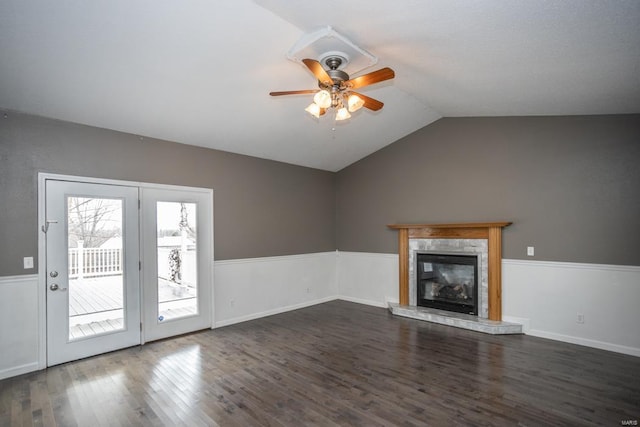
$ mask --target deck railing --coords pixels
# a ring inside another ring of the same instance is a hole
[[[78,248],[69,248],[69,254],[68,258],[69,266],[69,278],[80,278],[95,277],[122,274],[122,252],[121,248],[84,248],[79,241]]]

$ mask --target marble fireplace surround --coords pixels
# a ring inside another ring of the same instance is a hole
[[[509,226],[512,222],[490,222],[484,223],[429,224],[396,224],[388,225],[389,228],[398,230],[399,260],[399,304],[389,304],[393,314],[494,334],[522,333],[521,325],[502,322],[502,286],[501,282],[502,254],[501,246],[502,238],[502,228]],[[480,255],[479,299],[480,304],[478,316],[435,310],[416,306],[415,260],[416,252],[463,252]]]

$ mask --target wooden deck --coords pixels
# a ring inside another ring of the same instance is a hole
[[[69,339],[73,340],[95,335],[116,331],[124,329],[123,317],[118,319],[110,319],[99,321],[93,321],[86,323],[81,323],[70,327],[69,332]]]
[[[69,336],[72,340],[123,329],[123,293],[121,276],[108,276],[104,277],[85,279],[73,279],[69,281]],[[192,315],[197,312],[195,290],[189,289],[179,294],[176,293],[176,288],[161,278],[159,290],[159,314],[164,320]]]
[[[216,329],[159,341],[74,362],[0,381],[0,425],[83,426],[121,425],[126,426],[365,426],[517,426],[579,426],[618,425],[627,420],[638,420],[640,396],[640,358],[525,335],[495,336],[394,316],[385,309],[340,301],[331,302]]]
[[[123,309],[122,276],[108,276],[104,277],[87,279],[73,279],[69,281],[69,311],[70,317],[74,317],[89,314]]]

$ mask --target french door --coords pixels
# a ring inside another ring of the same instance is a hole
[[[143,290],[144,298],[143,309],[144,341],[150,341],[210,327],[212,312],[211,290],[213,250],[212,227],[212,200],[210,192],[151,188],[141,188],[142,210],[141,216],[143,249],[142,266],[144,281]]]
[[[140,344],[140,291],[138,265],[139,244],[138,231],[138,189],[134,187],[63,181],[46,180],[46,252],[47,362],[49,366],[134,345]]]
[[[213,203],[211,190],[176,187],[157,187],[132,184],[82,182],[71,180],[44,179],[45,240],[46,330],[47,362],[50,366],[212,326]]]

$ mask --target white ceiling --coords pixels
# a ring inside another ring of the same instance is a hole
[[[640,113],[640,0],[406,0],[402,1],[364,0],[311,2],[283,0],[63,0],[1,0],[0,5],[0,107],[38,115],[327,170],[335,172],[443,116],[490,116]],[[301,65],[286,59],[287,51],[306,33],[328,25],[380,59],[363,74],[388,65],[396,71],[396,79],[359,90],[385,103],[384,109],[376,113],[362,109],[346,122],[336,123],[328,115],[317,121],[303,111],[311,96],[269,97],[269,91],[317,88],[315,78]]]

